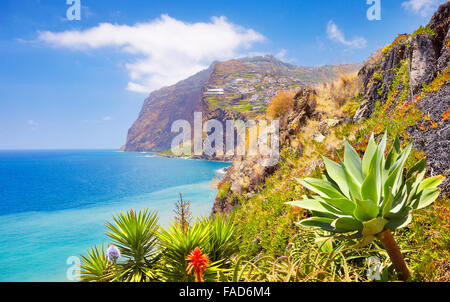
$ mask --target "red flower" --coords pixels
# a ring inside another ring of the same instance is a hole
[[[189,263],[187,269],[188,274],[192,274],[192,269],[194,269],[196,278],[196,282],[202,282],[203,280],[203,272],[206,268],[206,266],[210,261],[207,255],[206,254],[202,254],[202,252],[197,246],[194,251],[189,255],[185,259],[190,262]]]

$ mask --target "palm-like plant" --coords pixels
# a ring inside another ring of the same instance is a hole
[[[236,236],[234,220],[231,218],[226,219],[223,215],[218,214],[211,222],[211,226],[210,237],[208,244],[207,251],[211,261],[216,262],[221,262],[221,266],[229,267],[230,262],[231,258],[238,248],[238,242],[235,237]]]
[[[165,263],[164,274],[171,281],[194,281],[193,276],[188,275],[188,261],[185,259],[198,247],[210,261],[203,278],[207,281],[212,281],[217,277],[217,273],[228,269],[231,263],[231,258],[237,250],[237,242],[235,234],[235,225],[231,218],[225,219],[222,215],[218,215],[213,219],[195,220],[193,224],[187,229],[174,222],[166,229],[161,229],[159,234],[160,244],[163,248],[163,259]]]
[[[426,164],[424,159],[420,160],[404,175],[404,166],[412,148],[411,144],[401,151],[399,139],[395,139],[393,146],[385,157],[387,134],[385,134],[378,146],[372,134],[362,160],[349,143],[345,141],[344,161],[340,160],[340,164],[324,157],[326,171],[323,179],[307,178],[297,180],[302,185],[318,195],[304,196],[302,200],[290,202],[289,204],[313,211],[314,217],[303,220],[298,224],[305,226],[319,228],[337,234],[347,234],[360,239],[362,245],[368,244],[376,238],[380,239],[388,253],[392,262],[404,281],[409,277],[409,272],[400,251],[391,232],[407,225],[411,222],[413,209],[421,209],[433,203],[441,193],[437,187],[443,181],[443,176],[430,177],[424,180]]]
[[[126,260],[117,262],[118,269],[120,273],[120,278],[126,281],[140,282],[143,281],[154,281],[160,278],[157,267],[157,262],[160,256],[157,249],[157,238],[156,234],[158,229],[158,219],[156,213],[146,210],[135,213],[132,209],[129,213],[120,213],[117,217],[113,217],[114,223],[105,223],[108,230],[106,234],[119,249],[122,256]]]
[[[102,244],[101,248],[96,246],[91,248],[87,253],[87,255],[82,255],[80,269],[81,267],[81,282],[107,282],[112,280],[114,276],[112,273],[111,268],[112,263],[109,261],[105,251],[105,248]]]
[[[165,265],[164,273],[168,280],[178,282],[193,281],[192,276],[189,276],[187,270],[188,263],[186,257],[197,247],[203,251],[207,250],[208,241],[210,234],[210,221],[206,220],[195,220],[192,226],[186,230],[186,229],[176,223],[172,223],[169,227],[160,231],[158,235],[160,240],[160,243],[163,248],[163,250]]]

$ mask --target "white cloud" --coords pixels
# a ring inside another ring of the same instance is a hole
[[[328,38],[332,40],[353,48],[363,48],[367,45],[367,41],[364,38],[360,37],[356,37],[351,40],[346,39],[344,34],[332,20],[330,20],[327,26],[327,32]]]
[[[286,49],[282,49],[274,56],[276,57],[280,60],[286,60],[287,51]]]
[[[410,0],[402,2],[402,7],[416,14],[419,14],[424,17],[427,16],[435,11],[439,5],[446,2],[448,0]]]
[[[40,125],[39,123],[33,120],[29,120],[28,119],[27,124],[31,126],[36,127]]]
[[[106,116],[101,119],[104,121],[111,121],[113,118],[110,116]]]
[[[224,17],[213,17],[209,23],[186,23],[163,14],[160,18],[144,23],[139,23],[132,26],[106,23],[102,23],[95,27],[83,31],[71,30],[73,31],[55,32],[45,31],[39,33],[39,40],[56,47],[62,47],[77,50],[83,50],[98,49],[106,47],[114,47],[125,53],[136,56],[136,60],[125,65],[131,77],[127,89],[135,92],[146,93],[164,86],[173,84],[207,67],[212,61],[226,59],[237,56],[241,49],[250,49],[253,44],[265,40],[264,36],[251,29],[247,29],[231,23]]]
[[[280,60],[284,62],[290,63],[294,63],[296,60],[297,59],[288,56],[288,51],[285,49],[281,49],[276,55],[275,53],[275,57]]]

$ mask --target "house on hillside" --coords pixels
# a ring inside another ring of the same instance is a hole
[[[214,89],[209,89],[203,94],[208,95],[224,95],[224,89],[222,88],[212,88]]]

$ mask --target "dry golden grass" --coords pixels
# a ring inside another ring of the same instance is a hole
[[[368,61],[369,61],[370,64],[375,64],[381,61],[383,57],[383,54],[382,49],[378,49],[377,51],[370,56]]]
[[[341,72],[339,78],[332,82],[328,83],[321,84],[316,87],[318,95],[317,98],[317,110],[325,113],[331,116],[342,116],[343,112],[342,108],[345,104],[347,102],[354,97],[359,90],[358,77],[356,72],[352,73],[347,73]]]
[[[293,107],[294,101],[295,92],[282,90],[271,100],[266,113],[269,118],[276,119],[283,115],[286,111],[287,112]]]

